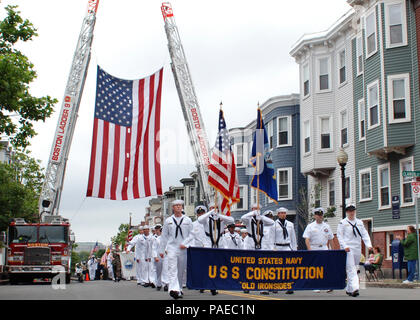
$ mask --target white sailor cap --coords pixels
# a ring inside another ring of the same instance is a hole
[[[247,231],[248,230],[244,228],[239,231],[242,233],[246,233]]]
[[[273,211],[271,210],[266,210],[265,212],[264,210],[263,216],[272,215],[273,215]]]
[[[209,208],[213,208],[212,207],[214,208],[215,207],[215,203],[213,201],[209,203]]]
[[[348,211],[352,211],[356,210],[356,206],[353,204],[351,203],[347,205],[346,206],[345,210]]]
[[[147,230],[145,229],[150,230],[150,227],[148,225],[144,225],[146,226],[143,226],[143,230]]]
[[[158,225],[155,225],[154,229],[161,229],[162,227],[162,225],[160,224],[156,224]]]
[[[199,210],[204,210],[204,212],[207,212],[207,208],[203,205],[200,205],[196,207],[194,211],[195,213],[196,214],[197,214]]]
[[[235,230],[236,231],[240,231],[241,229],[239,227],[235,227],[234,231]]]
[[[251,207],[252,208],[254,208],[261,209],[261,205],[257,204],[258,203],[253,203]]]
[[[324,215],[325,213],[325,209],[321,207],[317,207],[319,208],[314,208],[313,210],[313,214],[317,215],[316,214],[320,215],[318,214]]]
[[[277,209],[276,212],[277,214],[281,212],[283,212],[288,213],[288,209],[283,207],[281,207]]]
[[[140,230],[144,230],[144,226],[141,225],[137,228]]]
[[[179,199],[175,199],[177,200],[172,201],[172,206],[177,205],[184,205],[184,201]]]

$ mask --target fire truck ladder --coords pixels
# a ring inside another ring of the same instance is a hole
[[[39,212],[41,219],[43,213],[47,213],[51,215],[58,215],[59,208],[66,166],[74,131],[81,99],[85,82],[90,59],[91,49],[94,28],[96,20],[96,16],[99,0],[88,0],[88,7],[86,15],[83,21],[70,72],[65,90],[64,97],[52,146],[45,177],[45,181],[43,185],[39,201]]]
[[[171,4],[167,2],[162,4],[161,8],[165,24],[165,29],[168,41],[168,46],[171,59],[171,66],[180,101],[181,106],[194,155],[200,179],[200,186],[207,204],[212,200],[213,194],[207,182],[209,173],[208,167],[210,163],[210,149],[203,121],[201,115],[191,76],[184,51],[174,17]]]

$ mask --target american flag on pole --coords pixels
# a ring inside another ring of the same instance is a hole
[[[87,196],[115,200],[128,200],[162,194],[161,172],[159,154],[160,143],[158,136],[160,128],[161,97],[163,69],[146,78],[138,80],[127,80],[119,79],[108,74],[98,66],[97,75],[97,84],[91,156]]]
[[[90,253],[91,254],[95,253],[96,251],[97,253],[99,246],[98,248],[98,243],[96,240],[96,242]]]
[[[232,204],[240,201],[240,194],[238,181],[236,173],[236,167],[233,153],[230,146],[229,136],[228,133],[222,110],[220,110],[219,117],[219,128],[218,135],[216,139],[216,143],[212,151],[211,162],[210,160],[208,183],[213,187],[224,197],[221,204],[221,210],[223,214],[230,216],[230,210]]]

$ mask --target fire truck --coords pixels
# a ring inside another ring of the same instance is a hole
[[[61,273],[65,279],[66,283],[70,282],[71,247],[74,240],[74,236],[71,231],[69,221],[59,216],[45,216],[42,223],[27,223],[24,219],[16,218],[10,223],[5,240],[7,244],[7,266],[10,284],[14,284],[24,281],[32,282],[36,278],[47,278],[51,279]]]

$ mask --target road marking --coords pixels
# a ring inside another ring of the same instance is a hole
[[[263,296],[249,293],[249,294],[244,293],[240,292],[230,291],[219,290],[219,293],[229,295],[246,298],[260,300],[283,300],[285,299],[271,297],[269,296]]]

